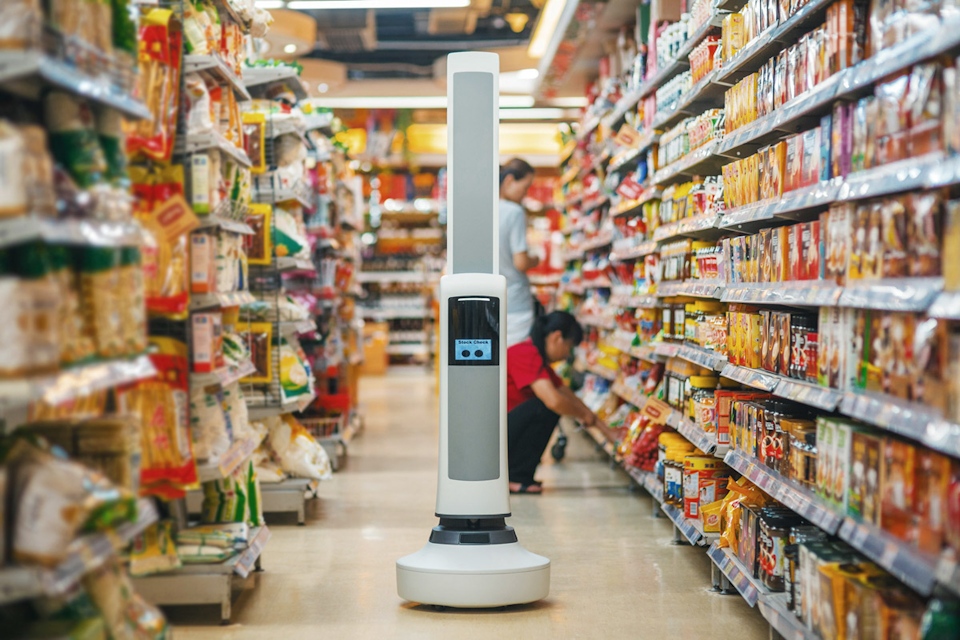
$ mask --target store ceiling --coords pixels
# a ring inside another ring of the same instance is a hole
[[[501,58],[501,94],[527,98],[532,104],[537,85],[539,59],[528,57],[527,50],[542,10],[551,0],[471,0],[468,7],[440,9],[387,9],[299,10],[295,1],[288,8],[283,0],[257,0],[273,12],[276,21],[267,37],[265,56],[298,60],[304,67],[303,77],[311,92],[347,106],[346,101],[374,96],[437,98],[445,94],[446,71],[445,60],[448,53],[470,50],[495,51]],[[583,96],[582,86],[569,95]],[[561,4],[579,0],[560,0]]]

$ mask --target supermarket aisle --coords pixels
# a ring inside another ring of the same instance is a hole
[[[629,492],[627,478],[602,462],[584,437],[574,433],[564,463],[540,470],[549,495],[514,498],[512,523],[526,547],[549,556],[553,563],[552,591],[547,601],[502,612],[437,612],[403,603],[395,593],[395,559],[420,547],[434,524],[436,411],[432,377],[417,370],[362,381],[367,430],[352,445],[347,468],[321,487],[321,500],[312,503],[307,527],[273,525],[258,588],[244,592],[234,606],[234,625],[220,628],[212,611],[177,609],[170,614],[181,640],[252,638],[312,639],[393,638],[535,638],[704,637],[752,639],[766,637],[766,624],[737,596],[721,596],[709,592],[709,560],[701,550],[671,546],[672,533],[668,521],[651,519],[649,497]]]

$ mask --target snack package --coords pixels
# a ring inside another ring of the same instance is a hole
[[[951,465],[950,459],[946,456],[921,447],[917,455],[916,478],[916,545],[920,550],[933,555],[939,554],[944,546],[945,528],[947,524],[947,507],[949,492]]]
[[[41,28],[43,23],[43,10],[39,0],[11,0],[0,4],[0,49],[27,49],[39,41]]]
[[[183,497],[185,489],[195,485],[197,480],[188,415],[188,381],[189,369],[186,344],[170,338],[152,337],[150,358],[158,373],[156,378],[140,381],[118,391],[118,404],[122,411],[140,416],[141,430],[141,493],[173,499]]]
[[[138,536],[134,538],[130,552],[130,573],[134,576],[143,576],[171,571],[180,567],[181,563],[173,537],[173,522],[169,520],[163,520],[148,527]]]
[[[256,369],[255,373],[244,378],[243,382],[254,383],[267,383],[273,381],[274,369],[273,350],[275,346],[273,340],[273,323],[249,323],[238,327],[238,332],[245,340],[252,361]]]
[[[220,392],[214,387],[205,387],[197,385],[190,389],[190,419],[193,447],[197,460],[213,463],[218,461],[223,454],[231,447],[231,434],[228,428],[228,421],[224,411]]]
[[[915,540],[914,516],[916,493],[916,469],[917,449],[914,445],[893,437],[887,437],[884,442],[881,485],[882,489],[881,528],[904,541]]]
[[[135,591],[128,575],[119,561],[109,561],[101,567],[84,576],[83,583],[85,589],[105,620],[111,638],[133,638],[147,640],[169,640],[171,631],[164,617],[157,608],[145,602]]]
[[[141,155],[159,161],[169,161],[172,156],[180,101],[179,97],[182,36],[179,23],[172,10],[156,8],[149,11],[142,17],[140,29],[139,66],[140,85],[143,89],[142,99],[153,117],[139,120],[135,123],[127,140],[128,150],[131,156]]]
[[[312,387],[313,377],[312,372],[305,358],[292,346],[283,340],[280,345],[280,382],[281,400],[285,404],[295,399],[309,396],[313,392]]]
[[[136,501],[134,496],[110,483],[104,476],[78,463],[56,457],[35,447],[22,438],[14,443],[5,460],[10,470],[10,493],[15,510],[12,514],[11,547],[12,559],[18,563],[51,567],[57,565],[70,550],[70,545],[81,530],[106,530],[121,522],[136,520]]]
[[[73,95],[65,92],[53,91],[46,95],[44,102],[44,118],[50,133],[49,138],[50,147],[55,160],[64,167],[77,185],[82,188],[86,189],[102,182],[107,172],[108,168],[96,129],[96,121],[92,110],[87,103]]]
[[[332,472],[331,463],[325,450],[291,414],[284,414],[279,421],[272,425],[268,441],[270,446],[280,463],[282,470],[292,476],[320,480],[330,479]]]
[[[222,479],[206,482],[202,484],[203,498],[201,513],[201,523],[247,522],[249,514],[248,498],[247,493],[248,489],[244,473],[239,479],[236,473]]]
[[[940,248],[941,226],[940,214],[943,201],[942,195],[939,191],[911,193],[907,197],[907,270],[906,275],[913,277],[925,277],[941,275],[941,255]]]

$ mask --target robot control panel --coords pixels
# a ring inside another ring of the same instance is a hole
[[[499,365],[499,327],[500,299],[495,297],[471,297],[449,298],[449,308],[448,361],[450,365],[468,365],[472,366],[483,365]]]

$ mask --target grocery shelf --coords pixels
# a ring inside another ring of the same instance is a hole
[[[100,220],[59,219],[37,215],[27,215],[0,220],[0,247],[7,247],[38,240],[53,244],[113,247],[120,246],[139,246],[143,241],[143,228],[137,221],[119,222]]]
[[[772,373],[740,366],[733,364],[727,364],[723,368],[720,374],[721,376],[748,386],[765,391],[769,392],[774,390],[780,381],[780,376]]]
[[[585,240],[580,246],[578,250],[580,253],[584,253],[597,250],[604,247],[612,244],[613,240],[613,231],[600,232],[596,237]]]
[[[661,504],[661,510],[666,514],[668,518],[674,525],[676,530],[693,546],[706,546],[712,543],[715,539],[719,538],[719,534],[705,534],[702,529],[702,525],[697,521],[685,518],[683,510],[671,504],[665,502]]]
[[[583,123],[576,137],[578,141],[582,142],[588,139],[601,124],[601,118],[593,115],[590,119]]]
[[[844,394],[840,404],[840,411],[848,416],[922,443],[931,448],[955,457],[960,457],[960,425],[944,419],[931,407],[881,394],[848,391]]]
[[[680,345],[675,353],[675,356],[698,365],[704,368],[720,371],[727,365],[727,357],[714,351],[710,350],[694,345]]]
[[[200,224],[199,229],[217,227],[231,232],[243,235],[255,235],[254,230],[247,224],[235,218],[214,214],[210,214],[205,216],[199,216]]]
[[[818,20],[822,21],[823,14],[833,0],[811,0],[807,4],[791,16],[779,24],[769,28],[735,54],[731,59],[724,61],[719,78],[724,83],[733,84],[745,76],[757,70],[783,48],[783,43],[799,40],[799,36],[806,31]]]
[[[147,601],[155,605],[184,605],[217,604],[221,605],[221,623],[228,624],[231,616],[232,587],[233,575],[246,578],[258,563],[263,549],[270,538],[270,531],[266,525],[252,529],[249,546],[240,553],[220,563],[193,564],[185,565],[171,572],[133,579],[135,590]]]
[[[332,111],[304,114],[305,131],[321,131],[325,133],[332,134],[331,128],[334,120],[334,115]]]
[[[616,324],[614,320],[610,318],[597,317],[593,316],[578,316],[577,319],[578,323],[583,326],[590,326],[608,330],[612,330],[616,328]]]
[[[939,278],[901,278],[870,281],[866,280],[849,280],[844,287],[838,303],[842,307],[895,311],[916,312],[924,311],[930,307],[943,289],[944,279]]]
[[[212,385],[227,386],[257,372],[257,368],[249,358],[240,363],[227,365],[209,373],[190,373],[190,383],[203,386]]]
[[[923,596],[931,596],[936,580],[937,557],[926,555],[872,524],[859,521],[851,517],[846,517],[838,532],[839,537],[850,544],[861,553],[879,565],[896,578]]]
[[[185,54],[183,58],[183,73],[200,73],[210,77],[219,84],[226,84],[233,90],[240,101],[248,101],[252,98],[242,80],[219,55],[213,54],[204,55],[198,54]]]
[[[718,150],[719,154],[732,158],[748,155],[765,144],[775,142],[787,134],[795,132],[800,128],[805,118],[811,118],[829,111],[846,74],[842,70],[812,89],[796,97],[772,112],[726,135]]]
[[[630,295],[625,295],[619,296],[615,294],[610,297],[609,304],[615,307],[622,308],[655,308],[658,304],[658,300],[656,296]]]
[[[667,424],[675,429],[685,438],[698,449],[707,454],[714,454],[717,448],[715,436],[707,433],[689,419],[681,415],[679,411],[674,410],[667,419]]]
[[[751,481],[769,495],[825,531],[834,535],[840,528],[844,518],[813,493],[792,480],[787,478],[740,451],[732,449],[726,453],[724,460],[726,464]]]
[[[651,472],[644,471],[624,464],[623,467],[626,472],[638,485],[643,487],[657,503],[663,504],[663,489],[662,482]]]
[[[662,192],[659,188],[651,187],[644,190],[639,199],[621,201],[617,206],[611,209],[609,215],[614,218],[622,216],[626,216],[641,210],[644,204],[653,200],[658,199],[662,196]]]
[[[283,321],[279,323],[280,332],[284,335],[295,335],[315,332],[317,329],[316,322],[313,318],[297,321]]]
[[[417,271],[386,271],[382,272],[366,271],[360,271],[356,276],[357,281],[361,283],[424,283],[426,280],[426,276],[423,272]]]
[[[286,65],[281,66],[259,67],[245,67],[243,74],[244,83],[248,89],[256,88],[257,92],[266,91],[270,86],[282,83],[293,92],[298,101],[306,99],[308,95],[299,76],[299,71],[294,67]]]
[[[773,391],[774,395],[820,409],[828,412],[836,410],[843,398],[843,392],[809,382],[779,376],[780,380]]]
[[[215,463],[197,464],[198,479],[203,482],[223,479],[233,474],[253,453],[261,444],[262,438],[256,437],[251,437],[244,440],[235,441],[227,451],[220,456],[219,460]]]
[[[722,302],[732,302],[794,306],[836,306],[844,290],[831,281],[812,281],[795,281],[772,283],[740,283],[727,285],[721,298]]]
[[[953,320],[960,320],[960,292],[950,291],[946,291],[940,293],[936,298],[928,311],[928,315],[937,318]]]
[[[706,281],[690,280],[683,282],[663,282],[658,287],[657,296],[662,298],[667,297],[686,296],[711,299],[720,299],[724,289],[723,283],[716,281]]]
[[[260,420],[288,413],[302,411],[316,397],[312,394],[300,400],[295,400],[278,405],[262,405],[252,404],[248,398],[248,415],[251,420]]]
[[[245,35],[249,33],[250,29],[250,24],[241,17],[230,0],[212,0],[216,7],[221,18],[226,15],[236,24],[240,26],[242,31]],[[139,0],[142,2],[152,2],[156,5],[156,0]]]
[[[706,553],[726,579],[738,592],[751,607],[755,607],[762,596],[769,596],[769,590],[743,566],[738,557],[727,547],[720,547],[716,544],[712,544]]]
[[[653,240],[661,242],[681,237],[708,238],[715,238],[720,236],[719,228],[723,218],[712,212],[686,218],[663,225],[654,230]]]
[[[189,309],[193,310],[197,310],[220,307],[233,307],[245,305],[256,301],[256,298],[248,291],[238,291],[234,292],[224,292],[205,294],[191,294]]]
[[[591,199],[591,200],[582,202],[582,209],[584,213],[588,213],[609,203],[609,197],[606,195],[598,195],[600,196]]]
[[[631,357],[647,361],[653,362],[657,361],[656,355],[657,355],[650,345],[647,345],[639,347],[632,347],[628,353]]]
[[[690,177],[697,175],[719,175],[722,163],[720,157],[716,153],[719,143],[718,139],[714,139],[701,147],[690,152],[676,161],[656,171],[652,178],[652,183],[656,185],[665,186],[683,181]]]
[[[305,511],[306,495],[308,491],[316,491],[317,481],[304,478],[286,478],[280,482],[276,483],[260,482],[262,511],[266,514],[271,513],[296,513],[298,525],[305,525]]]
[[[7,49],[0,52],[0,84],[12,92],[25,94],[34,97],[38,96],[44,84],[61,89],[119,111],[129,117],[139,119],[149,119],[153,116],[144,104],[131,96],[130,92],[117,85],[108,77],[91,75],[64,60],[59,59],[36,50],[21,50]],[[35,78],[40,78],[44,82],[36,82]]]
[[[716,81],[721,69],[714,69],[700,80],[687,91],[673,104],[656,112],[652,125],[655,130],[665,130],[678,123],[685,117],[692,115],[698,111],[713,106],[723,106],[724,95],[729,86]]]
[[[637,389],[630,390],[626,385],[617,380],[611,388],[612,393],[631,404],[638,409],[642,409],[646,404],[648,398]]]
[[[773,629],[785,640],[819,640],[818,636],[808,629],[787,606],[787,594],[781,593],[772,593],[761,597],[757,600],[757,608]]]
[[[53,568],[45,568],[33,566],[10,566],[0,567],[0,605],[41,596],[56,597],[67,593],[88,573],[102,566],[119,551],[126,547],[136,536],[157,520],[158,515],[152,500],[140,499],[137,503],[137,520],[119,525],[114,531],[84,535],[72,543],[63,561]]]
[[[612,382],[617,379],[617,372],[605,368],[594,364],[585,363],[581,363],[582,370]]]
[[[245,150],[235,145],[219,132],[215,131],[178,135],[175,144],[175,152],[179,155],[191,154],[212,149],[218,149],[239,165],[248,168],[252,166],[251,160],[247,155]]]
[[[680,345],[672,342],[659,342],[652,345],[654,353],[659,356],[667,358],[677,357],[680,349]]]
[[[615,173],[624,168],[630,166],[641,157],[643,153],[651,147],[651,145],[659,141],[659,135],[652,131],[648,131],[641,134],[640,140],[638,146],[624,150],[613,157],[607,168],[607,174]]]
[[[592,289],[608,289],[614,286],[609,279],[603,278],[598,279],[592,279],[584,281],[582,285],[585,290]]]
[[[943,186],[935,184],[945,180],[941,165],[946,165],[946,154],[937,152],[918,157],[882,165],[847,175],[837,195],[837,201],[856,201],[926,188],[928,185]],[[940,173],[935,171],[941,167]],[[953,184],[949,180],[946,184]]]
[[[312,260],[304,258],[284,257],[277,257],[274,262],[276,269],[280,271],[315,271],[316,267]]]
[[[274,178],[267,174],[256,176],[254,195],[256,202],[273,204],[287,202],[296,202],[306,209],[313,210],[312,194],[309,187],[303,183],[299,183],[293,186],[277,188],[274,184]]]
[[[149,357],[144,355],[132,358],[126,358],[70,367],[56,373],[0,381],[0,401],[10,407],[23,406],[33,401],[40,400],[52,405],[60,404],[69,400],[121,385],[156,376],[156,371]]]

